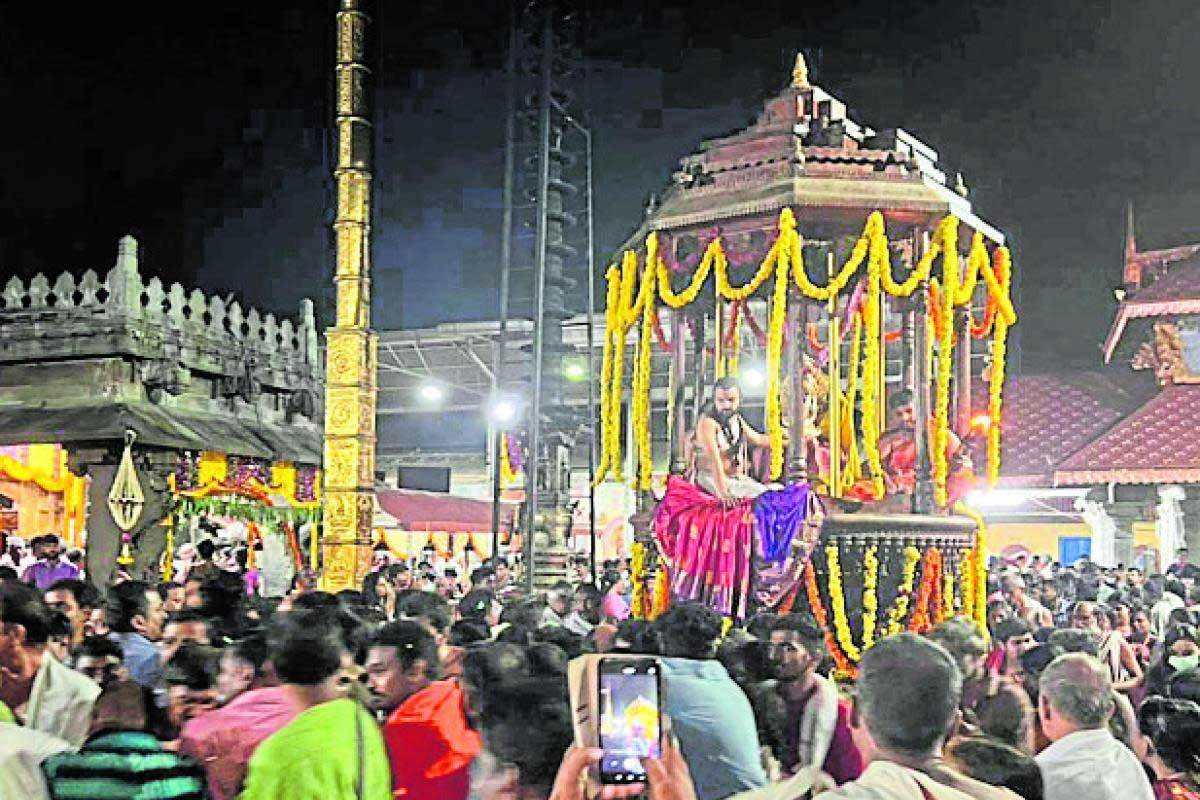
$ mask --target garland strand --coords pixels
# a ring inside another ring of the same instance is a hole
[[[887,634],[892,635],[902,632],[915,586],[917,566],[921,559],[921,552],[915,546],[907,546],[904,551],[904,560],[901,579],[895,599],[887,615]]]
[[[989,415],[991,422],[988,431],[988,486],[994,488],[999,481],[1001,461],[1001,420],[1003,387],[1005,379],[1008,329],[1011,324],[1008,317],[998,313],[994,325],[992,356],[993,360],[989,386]],[[1011,285],[1011,261],[1008,248],[1002,246],[996,250],[994,257],[995,266],[994,271],[999,280],[1000,297],[1008,297]]]
[[[950,433],[949,409],[950,405],[950,389],[953,370],[953,349],[954,345],[953,324],[954,301],[959,289],[958,274],[957,227],[947,228],[943,242],[941,316],[941,329],[938,333],[939,342],[934,415],[933,477],[936,503],[940,506],[945,506],[948,499],[949,464],[947,455]]]
[[[816,621],[824,633],[826,647],[834,661],[839,675],[853,676],[856,672],[856,668],[839,646],[836,638],[832,632],[828,613],[825,608],[821,598],[814,565],[811,559],[805,564],[804,579],[806,592],[810,607]]]
[[[841,567],[839,561],[839,550],[837,544],[830,544],[825,547],[828,567],[828,588],[833,619],[833,627],[839,644],[848,659],[856,663],[861,660],[861,652],[854,642],[847,616]]]
[[[877,592],[878,582],[879,562],[876,545],[872,545],[865,550],[863,563],[864,569],[862,647],[864,651],[871,648],[875,642],[878,607],[878,597]]]
[[[781,397],[783,338],[786,316],[788,280],[788,254],[784,249],[777,258],[775,281],[768,324],[767,365],[768,381],[765,413],[767,431],[770,443],[770,477],[777,480],[782,474],[785,456]],[[788,213],[781,221],[781,241],[796,235],[794,229],[795,219]]]
[[[651,447],[650,417],[651,363],[653,328],[656,297],[655,293],[656,275],[653,265],[658,264],[657,237],[653,235],[649,238],[646,267],[643,276],[643,286],[649,286],[646,303],[641,308],[641,325],[638,338],[632,391],[634,436],[638,462],[637,473],[634,479],[634,487],[645,492],[651,489],[653,467]]]

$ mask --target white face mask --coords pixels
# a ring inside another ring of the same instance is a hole
[[[1187,672],[1195,670],[1200,666],[1200,653],[1193,653],[1195,654],[1185,656],[1177,655],[1172,655],[1168,657],[1168,664],[1177,672]]]

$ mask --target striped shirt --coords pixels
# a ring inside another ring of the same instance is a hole
[[[43,764],[52,800],[196,800],[206,798],[203,768],[189,758],[165,750],[153,736],[145,732],[120,731],[102,733],[92,738],[76,753],[65,753],[51,756]]]

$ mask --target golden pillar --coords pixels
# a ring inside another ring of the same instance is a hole
[[[336,86],[337,157],[334,173],[337,195],[337,211],[334,223],[337,303],[335,326],[327,330],[326,391],[324,441],[323,589],[334,591],[359,587],[371,564],[371,536],[374,499],[377,337],[370,327],[370,232],[373,128],[370,105],[371,72],[366,63],[367,33],[371,20],[364,10],[365,0],[341,0],[337,15]]]

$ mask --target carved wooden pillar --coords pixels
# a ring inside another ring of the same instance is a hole
[[[807,458],[808,442],[805,436],[805,402],[804,383],[805,349],[807,318],[807,301],[794,285],[789,288],[791,295],[787,309],[786,329],[791,335],[786,355],[786,370],[790,380],[791,401],[789,410],[790,424],[790,438],[786,460],[785,473],[787,482],[804,481],[807,477]]]
[[[914,323],[913,349],[914,367],[913,403],[915,418],[916,481],[912,503],[914,513],[929,514],[934,510],[935,500],[929,444],[930,426],[930,366],[928,356],[929,339],[928,320],[928,282],[923,280],[914,295],[913,311]],[[921,232],[913,263],[918,262],[922,254],[928,250],[928,233]]]
[[[970,331],[971,317],[971,303],[969,302],[955,312],[955,331],[957,339],[955,358],[955,386],[953,416],[955,427],[960,437],[965,437],[970,434],[972,412],[971,335]]]

